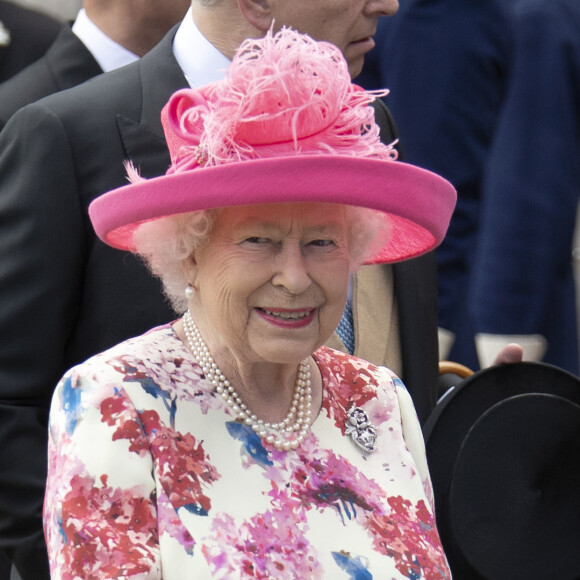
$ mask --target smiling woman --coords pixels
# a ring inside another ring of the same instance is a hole
[[[53,578],[165,578],[307,579],[351,577],[450,578],[436,528],[431,488],[419,424],[405,387],[393,372],[323,346],[339,322],[346,303],[350,272],[364,263],[388,263],[419,255],[440,244],[453,209],[455,194],[449,183],[432,173],[396,161],[393,149],[380,143],[370,103],[375,96],[351,84],[346,63],[337,47],[286,30],[243,44],[223,82],[174,94],[161,115],[173,162],[165,176],[144,181],[129,167],[132,184],[99,197],[89,209],[95,230],[105,243],[140,254],[164,284],[166,293],[183,316],[179,320],[121,344],[70,370],[58,386],[51,409],[50,467],[45,506],[45,528]]]

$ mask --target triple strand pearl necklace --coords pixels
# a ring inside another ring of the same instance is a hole
[[[190,349],[202,369],[205,376],[239,419],[247,425],[261,438],[279,450],[285,451],[297,448],[305,438],[309,431],[312,413],[312,391],[310,365],[308,357],[299,363],[292,402],[289,410],[285,418],[277,423],[266,422],[258,418],[244,402],[233,386],[216,364],[195,323],[189,310],[183,316],[185,334]]]

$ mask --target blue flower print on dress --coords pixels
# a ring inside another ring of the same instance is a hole
[[[340,567],[342,569],[349,574],[349,580],[372,580],[373,576],[368,570],[359,557],[353,558],[342,553],[332,552],[332,555],[335,561]]]
[[[244,449],[257,463],[263,466],[271,466],[273,465],[272,461],[268,458],[268,452],[263,446],[261,438],[247,425],[234,421],[226,422],[226,426],[229,434],[236,439],[242,441]]]
[[[73,385],[73,379],[69,374],[63,381],[61,404],[66,416],[65,430],[68,435],[72,435],[77,425],[82,413],[82,405],[81,400],[82,390],[77,380]]]
[[[134,367],[127,365],[124,370],[126,374],[123,382],[136,382],[140,384],[144,391],[153,397],[161,400],[169,412],[170,418],[170,425],[175,426],[176,401],[175,397],[172,397],[168,391],[162,388],[149,376],[148,377],[144,371],[141,371]]]

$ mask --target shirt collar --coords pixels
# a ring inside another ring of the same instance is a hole
[[[179,27],[175,36],[173,46],[174,55],[188,82],[191,87],[198,87],[221,80],[225,77],[225,71],[231,61],[221,53],[204,37],[195,24],[192,13],[191,7]]]
[[[85,10],[81,9],[78,14],[72,28],[73,32],[81,41],[91,53],[104,72],[107,72],[133,62],[139,59],[139,57],[111,39],[92,22],[87,15]]]

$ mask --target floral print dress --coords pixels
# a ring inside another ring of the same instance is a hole
[[[324,347],[314,355],[323,377],[323,405],[307,437],[295,451],[279,451],[259,439],[250,428],[235,420],[229,408],[206,381],[199,366],[169,325],[125,342],[68,371],[54,394],[50,418],[49,471],[45,505],[45,530],[53,579],[193,580],[198,579],[383,579],[437,580],[451,578],[434,520],[431,490],[420,428],[409,396],[401,382],[386,369]],[[364,410],[377,431],[376,450],[367,455],[347,435],[347,412],[353,405]]]

